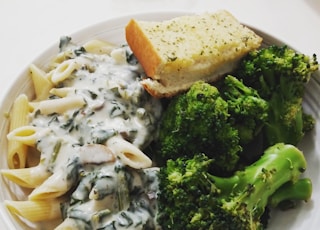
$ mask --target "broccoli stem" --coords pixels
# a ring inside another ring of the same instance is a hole
[[[221,189],[221,195],[225,195],[230,198],[230,194],[234,194],[233,198],[225,203],[226,207],[239,207],[234,209],[236,213],[244,203],[248,210],[254,210],[254,216],[258,217],[262,215],[269,201],[269,197],[273,194],[284,184],[290,181],[294,184],[300,177],[301,173],[305,171],[307,165],[303,153],[293,145],[279,143],[267,148],[260,159],[251,165],[245,168],[244,170],[236,172],[235,175],[229,178],[221,178],[213,176],[212,177],[216,186]]]
[[[278,143],[266,149],[261,157],[256,161],[242,170],[235,172],[231,177],[223,177],[212,174],[211,170],[212,160],[204,154],[197,154],[192,158],[186,158],[184,157],[173,160],[168,160],[166,166],[160,170],[159,175],[160,182],[159,186],[160,190],[159,199],[159,216],[158,221],[164,229],[187,229],[191,230],[220,229],[252,230],[262,229],[265,225],[262,221],[263,215],[267,209],[272,196],[273,202],[277,203],[286,198],[292,198],[289,196],[285,197],[283,193],[294,190],[299,191],[302,182],[299,177],[306,169],[307,164],[303,154],[298,148],[291,144]],[[306,198],[296,193],[295,198]],[[312,188],[307,183],[306,187]]]
[[[303,179],[299,179],[296,183],[289,182],[280,187],[270,198],[268,204],[270,207],[275,208],[277,207],[283,210],[284,210],[295,207],[296,203],[296,201],[307,201],[311,198],[312,192],[312,183],[310,179],[308,178],[301,178]]]

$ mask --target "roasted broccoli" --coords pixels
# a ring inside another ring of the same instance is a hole
[[[174,160],[168,160],[166,166],[161,168],[158,175],[160,180],[159,185],[160,192],[158,198],[158,221],[164,230],[171,229],[180,230],[208,230],[212,229],[219,230],[248,230],[263,229],[264,226],[261,221],[262,216],[269,204],[270,197],[279,189],[290,189],[290,186],[286,188],[281,186],[292,184],[299,180],[306,167],[306,161],[302,152],[293,145],[279,143],[266,149],[260,159],[251,165],[247,166],[244,170],[235,172],[234,176],[226,177],[219,177],[212,174],[211,169],[212,160],[203,154],[197,154],[192,158],[187,158],[181,157]],[[280,200],[285,200],[282,196]],[[308,199],[307,196],[302,199]],[[281,197],[280,193],[277,197]]]
[[[245,86],[242,81],[231,75],[227,75],[224,79],[219,82],[220,83],[219,90],[223,99],[228,103],[228,111],[230,115],[229,119],[232,126],[238,130],[241,145],[245,145],[252,141],[259,134],[267,119],[268,113],[268,104],[265,100],[261,98],[256,90],[252,88]]]
[[[274,208],[276,207],[282,209],[280,210],[285,210],[290,209],[295,207],[297,203],[297,201],[308,201],[310,198],[312,194],[312,181],[308,178],[302,178],[300,179],[294,183],[290,181],[280,187],[270,198],[268,202],[269,207]]]
[[[295,145],[299,142],[306,132],[312,129],[314,125],[314,119],[305,115],[302,106],[302,99],[304,95],[305,84],[309,81],[311,74],[319,68],[316,55],[308,56],[297,52],[287,46],[281,46],[271,45],[271,46],[250,52],[240,63],[238,69],[232,74],[243,80],[244,84],[257,90],[260,96],[269,103],[269,107],[267,123],[264,127],[263,132],[265,140],[265,146],[269,146],[279,142],[289,143]]]
[[[183,156],[192,156],[199,152],[204,153],[214,160],[213,167],[216,174],[226,174],[234,171],[239,158],[238,153],[241,149],[239,142],[239,137],[237,129],[232,126],[229,120],[230,116],[228,109],[228,104],[221,96],[217,88],[205,82],[199,81],[194,83],[190,89],[186,93],[179,95],[172,99],[163,115],[160,125],[159,132],[159,137],[157,141],[157,155],[162,157],[165,160],[172,158],[174,159]]]
[[[244,85],[241,81],[229,74],[219,82],[216,86],[210,85],[201,81],[195,83],[187,93],[178,96],[170,103],[165,112],[161,121],[158,141],[159,151],[158,155],[163,156],[164,159],[175,158],[182,156],[191,156],[195,153],[201,152],[204,153],[214,160],[215,173],[223,175],[233,172],[246,145],[256,138],[264,124],[268,114],[268,103],[258,95],[257,91]]]

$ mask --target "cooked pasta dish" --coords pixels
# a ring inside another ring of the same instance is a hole
[[[55,229],[127,229],[131,226],[135,229],[155,229],[156,196],[158,187],[156,176],[157,168],[153,167],[151,159],[141,151],[153,140],[162,108],[159,100],[152,97],[145,92],[139,81],[144,73],[127,46],[117,46],[101,40],[92,40],[80,46],[73,44],[70,37],[62,37],[60,43],[60,52],[45,69],[32,64],[30,68],[30,75],[34,84],[35,98],[30,99],[22,93],[15,101],[10,116],[10,131],[8,135],[8,170],[2,170],[3,175],[20,186],[32,189],[27,200],[13,201],[6,201],[6,206],[10,212],[30,221],[44,221],[61,218],[61,224]]]

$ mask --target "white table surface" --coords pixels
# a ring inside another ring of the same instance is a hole
[[[56,42],[60,36],[72,33],[78,30],[96,23],[112,18],[129,14],[154,11],[193,11],[197,12],[214,11],[220,9],[227,9],[236,16],[239,20],[276,36],[301,51],[308,54],[320,53],[320,0],[210,0],[89,0],[26,0],[0,0],[0,66],[1,70],[0,77],[0,98],[4,97],[10,86],[21,71],[49,46]]]

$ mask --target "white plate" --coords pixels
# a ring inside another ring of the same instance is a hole
[[[287,229],[297,230],[304,229],[316,229],[320,224],[320,182],[319,178],[320,158],[317,152],[320,150],[319,142],[320,118],[319,112],[320,110],[320,72],[318,71],[315,77],[307,86],[307,93],[305,98],[304,105],[307,111],[315,116],[317,120],[317,124],[315,130],[306,136],[299,147],[304,151],[308,162],[308,169],[303,176],[312,178],[313,184],[313,191],[312,199],[307,203],[302,203],[296,208],[292,210],[284,212],[273,212],[268,229],[274,230]],[[93,38],[99,38],[119,44],[125,43],[124,28],[130,19],[133,18],[148,20],[160,20],[167,19],[187,13],[185,12],[162,12],[160,13],[153,13],[147,14],[131,15],[106,21],[92,26],[70,35],[73,41],[80,44]],[[4,207],[3,200],[10,199],[20,199],[24,197],[24,191],[20,188],[0,177],[0,223],[2,223],[1,229],[36,229],[41,228],[42,224],[28,224],[22,223],[8,213]],[[28,72],[26,68],[17,78],[14,84],[9,89],[4,98],[1,98],[0,113],[2,116],[9,111],[13,101],[19,94],[24,93],[32,97],[33,93],[32,84],[28,76]],[[7,168],[6,155],[7,142],[6,141],[6,135],[8,128],[8,122],[3,116],[0,120],[0,149],[2,150],[0,154],[0,168]],[[31,62],[36,64],[40,67],[44,66],[58,51],[58,41],[41,55]],[[264,38],[264,44],[284,44],[280,40],[276,39],[276,35],[272,36],[265,33],[260,30],[253,28],[259,34]],[[44,226],[48,226],[47,222]]]

